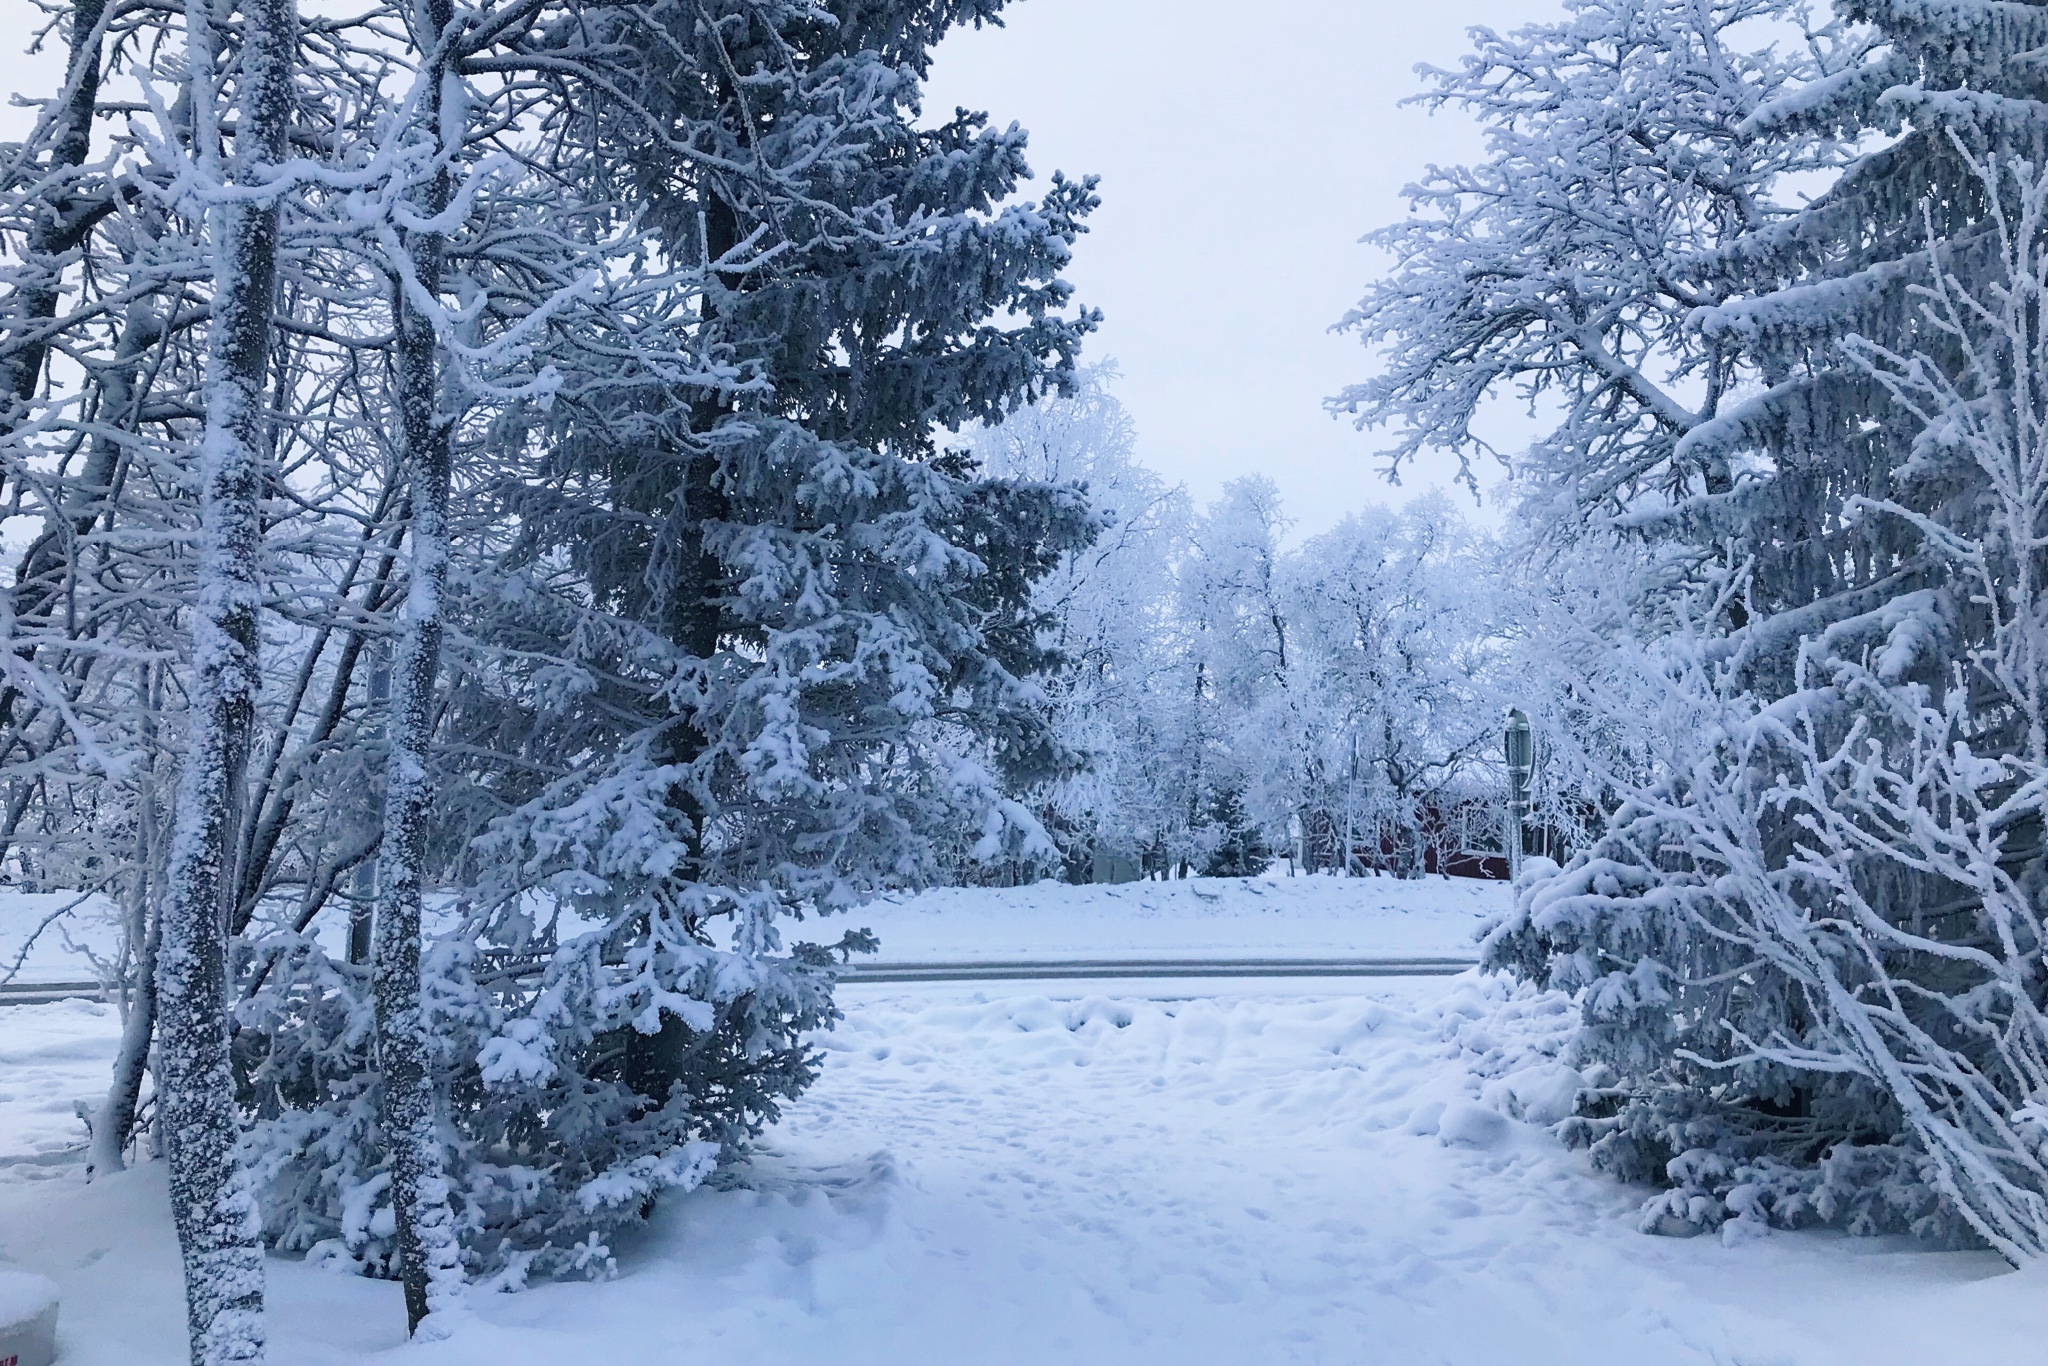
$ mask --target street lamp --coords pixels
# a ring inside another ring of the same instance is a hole
[[[1355,730],[1350,736],[1350,762],[1347,777],[1345,799],[1344,848],[1342,868],[1344,877],[1351,878],[1354,847],[1354,832],[1353,811],[1359,763],[1359,739]]]

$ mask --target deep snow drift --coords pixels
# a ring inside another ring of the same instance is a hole
[[[660,1211],[652,1229],[615,1248],[617,1278],[489,1297],[450,1342],[404,1347],[396,1289],[272,1258],[273,1361],[283,1366],[360,1362],[394,1350],[419,1363],[662,1362],[1147,1366],[1151,1363],[1383,1363],[1815,1366],[2038,1360],[2048,1283],[1982,1255],[1812,1234],[1676,1241],[1634,1231],[1642,1193],[1598,1177],[1546,1132],[1572,1084],[1552,1055],[1570,1021],[1563,1002],[1471,974],[1459,979],[1316,983],[1314,996],[1249,992],[1181,1000],[1047,994],[1046,989],[867,987],[850,994],[825,1075],[741,1169]],[[66,1366],[166,1365],[184,1360],[176,1263],[157,1165],[83,1186],[70,1100],[98,1095],[116,1035],[111,1007],[70,1001],[0,1014],[0,1253],[64,1286]]]

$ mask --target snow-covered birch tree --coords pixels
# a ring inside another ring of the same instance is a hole
[[[167,874],[158,970],[160,1102],[173,1210],[183,1256],[193,1366],[260,1361],[264,1353],[262,1252],[253,1194],[237,1174],[239,1126],[228,1041],[227,929],[236,888],[233,859],[259,684],[259,603],[263,525],[259,504],[269,470],[265,411],[280,247],[280,171],[288,153],[298,38],[294,0],[246,0],[232,68],[207,5],[201,0],[186,11],[193,191],[206,206],[213,284],[198,475],[201,496],[199,593],[193,614],[192,699]],[[222,154],[221,96],[234,90],[232,153]]]
[[[401,438],[397,457],[409,480],[410,520],[397,656],[392,682],[374,938],[374,982],[383,1128],[408,1333],[417,1333],[430,1313],[447,1313],[459,1306],[461,1255],[443,1167],[441,1126],[421,984],[421,910],[431,798],[429,765],[448,573],[453,414],[438,339],[447,233],[441,220],[451,207],[458,158],[467,150],[467,100],[458,71],[459,43],[468,25],[457,27],[452,0],[419,0],[407,17],[420,62],[414,109],[417,189],[397,203],[414,211],[400,218],[402,258],[394,290],[393,398]]]
[[[1427,108],[1469,112],[1484,128],[1489,156],[1472,167],[1434,167],[1407,190],[1413,216],[1370,236],[1393,265],[1339,325],[1380,352],[1379,372],[1330,400],[1364,429],[1389,428],[1385,458],[1393,474],[1421,449],[1500,458],[1514,467],[1531,514],[1562,530],[1583,518],[1641,512],[1646,496],[1726,493],[1733,477],[1726,463],[1677,458],[1677,443],[1755,374],[1753,357],[1688,325],[1694,311],[1729,298],[1740,284],[1697,271],[1697,258],[1784,218],[1786,178],[1824,174],[1845,156],[1838,140],[1818,134],[1759,139],[1743,123],[1764,103],[1852,63],[1856,37],[1819,27],[1804,42],[1756,43],[1776,23],[1798,37],[1798,11],[1776,0],[1571,0],[1563,18],[1506,33],[1474,29],[1474,51],[1454,70],[1425,69]],[[1491,407],[1517,404],[1555,425],[1524,451],[1497,451],[1483,436]]]
[[[0,304],[0,404],[0,441],[12,436],[30,415],[57,329],[63,273],[94,228],[115,206],[106,177],[91,166],[93,116],[103,68],[110,10],[105,0],[75,0],[65,29],[66,59],[63,89],[45,107],[27,139],[0,152],[0,184],[7,186],[10,217],[18,216],[18,251],[4,270],[5,298]],[[0,496],[10,490],[1,482]]]
[[[1462,833],[1441,826],[1445,814],[1488,784],[1507,693],[1501,667],[1503,597],[1492,547],[1466,526],[1446,497],[1421,496],[1401,511],[1368,508],[1309,541],[1287,558],[1285,589],[1295,636],[1306,746],[1313,746],[1319,783],[1304,803],[1327,813],[1329,827],[1385,856],[1396,872],[1413,877],[1458,849],[1427,847]]]

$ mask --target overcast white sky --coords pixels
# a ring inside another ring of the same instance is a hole
[[[1397,491],[1378,477],[1377,439],[1327,415],[1321,400],[1365,375],[1369,355],[1354,338],[1328,334],[1382,262],[1358,237],[1403,213],[1399,190],[1430,161],[1470,161],[1481,148],[1472,124],[1454,112],[1434,116],[1397,102],[1420,89],[1415,64],[1455,65],[1472,24],[1508,28],[1560,13],[1553,0],[1013,0],[1004,28],[957,32],[939,49],[926,109],[934,118],[961,104],[1028,128],[1040,183],[1054,170],[1101,174],[1103,203],[1069,273],[1081,298],[1106,314],[1089,354],[1120,363],[1119,396],[1136,419],[1144,461],[1207,498],[1235,475],[1261,470],[1278,482],[1300,534],[1314,533],[1365,502],[1398,502],[1427,483],[1448,484],[1451,462],[1408,476]]]
[[[1005,27],[957,32],[940,48],[927,101],[928,117],[964,105],[1028,128],[1041,186],[1053,170],[1101,175],[1103,200],[1070,273],[1082,299],[1107,315],[1087,355],[1117,360],[1123,375],[1115,390],[1136,418],[1144,461],[1208,499],[1233,476],[1262,470],[1278,482],[1300,534],[1313,534],[1367,501],[1400,501],[1421,486],[1449,486],[1450,462],[1415,472],[1395,491],[1378,476],[1377,438],[1325,413],[1321,400],[1364,375],[1369,355],[1354,339],[1328,333],[1383,262],[1356,239],[1403,212],[1399,190],[1430,161],[1470,160],[1480,149],[1474,126],[1456,113],[1433,116],[1398,102],[1418,90],[1417,62],[1452,65],[1466,49],[1465,28],[1478,23],[1502,29],[1559,13],[1555,0],[1013,0]],[[50,57],[26,58],[17,49],[41,17],[26,0],[0,0],[10,39],[0,39],[0,77],[10,90],[43,92]],[[19,109],[0,111],[0,136],[26,117]]]

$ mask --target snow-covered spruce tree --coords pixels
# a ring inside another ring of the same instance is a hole
[[[977,480],[939,450],[938,429],[989,420],[1065,381],[1089,317],[1061,317],[1070,292],[1057,275],[1093,195],[1058,178],[1040,203],[1003,205],[1025,172],[1021,131],[985,132],[977,115],[921,130],[912,121],[929,49],[956,23],[993,16],[990,4],[822,6],[777,4],[653,10],[647,17],[604,16],[636,48],[689,54],[620,73],[636,94],[605,131],[635,152],[644,203],[678,257],[705,262],[698,346],[731,368],[677,385],[649,373],[634,392],[606,371],[585,399],[589,363],[568,367],[553,407],[548,475],[505,492],[531,532],[522,553],[570,555],[601,604],[660,650],[613,769],[559,781],[497,827],[527,855],[527,876],[563,876],[577,859],[600,858],[633,965],[684,981],[709,1003],[736,1011],[731,1030],[774,1032],[824,1006],[815,964],[780,957],[774,919],[790,909],[837,910],[870,889],[929,877],[943,832],[968,821],[986,858],[1038,832],[1003,790],[1054,759],[1029,674],[1045,663],[1028,589],[1086,529],[1077,496],[1013,480]],[[634,1007],[660,1029],[632,1082],[657,1088],[697,1009],[663,1015],[650,993]],[[572,841],[558,823],[589,802],[594,783],[636,796]],[[704,940],[719,919],[743,964],[717,987]],[[643,829],[660,837],[651,850],[613,844],[644,801]],[[987,741],[993,772],[947,736]]]
[[[495,399],[458,429],[449,529],[447,680],[439,698],[425,884],[454,894],[424,950],[423,997],[454,1217],[470,1269],[500,1285],[538,1274],[603,1273],[608,1231],[642,1218],[661,1191],[690,1188],[808,1084],[819,1061],[802,1036],[833,1019],[829,950],[782,941],[785,917],[846,908],[870,890],[931,877],[964,826],[985,859],[1026,848],[1043,835],[1007,790],[1060,761],[1029,674],[1049,663],[1030,589],[1092,526],[1078,494],[1014,480],[982,480],[939,450],[938,430],[987,418],[1064,382],[1088,317],[1062,317],[1069,291],[1056,277],[1093,195],[1060,181],[1041,204],[1003,204],[1023,174],[1021,132],[985,133],[974,118],[919,131],[914,100],[929,48],[950,24],[989,9],[733,4],[542,12],[528,32],[463,62],[475,81],[502,74],[543,134],[537,144],[496,139],[521,173],[484,194],[452,255],[475,284],[475,326],[524,329],[533,364],[554,367],[546,402]],[[395,1270],[386,1163],[360,987],[305,938],[277,937],[270,974],[242,1010],[249,1069],[273,1237],[372,1269]],[[626,242],[593,274],[601,244]]]
[[[193,1366],[260,1361],[264,1352],[262,1252],[256,1208],[236,1169],[239,1123],[230,1066],[227,1007],[227,926],[235,892],[233,857],[259,682],[258,581],[263,527],[258,503],[266,477],[265,409],[279,253],[279,188],[271,183],[287,153],[298,36],[293,0],[249,0],[240,9],[231,158],[223,162],[218,100],[229,64],[203,5],[191,7],[186,47],[190,86],[192,174],[210,220],[208,247],[214,271],[199,469],[201,512],[200,589],[193,620],[192,702],[166,879],[157,991],[161,1125],[170,1166],[170,1198],[184,1265]]]
[[[2038,610],[2030,600],[2025,482],[2037,342],[2026,320],[2040,226],[2026,200],[2042,153],[2037,77],[2019,55],[2041,46],[2043,12],[2027,5],[1839,6],[1872,29],[1845,33],[1839,61],[1752,82],[1717,136],[1756,166],[1847,168],[1807,207],[1757,181],[1750,221],[1727,220],[1667,256],[1647,234],[1630,258],[1640,279],[1665,270],[1702,304],[1662,354],[1719,358],[1728,378],[1674,391],[1709,397],[1661,419],[1639,392],[1647,369],[1583,347],[1557,354],[1570,391],[1611,395],[1591,426],[1582,403],[1530,459],[1540,478],[1636,541],[1637,593],[1613,650],[1583,649],[1580,691],[1650,769],[1606,774],[1625,799],[1598,845],[1555,877],[1533,880],[1492,942],[1492,959],[1581,993],[1583,1057],[1611,1083],[1573,1130],[1613,1170],[1676,1183],[1644,1216],[1660,1228],[1813,1220],[1979,1238],[2017,1261],[2048,1246],[2041,1132],[2029,1120],[2040,1083],[2039,807],[2029,750],[2029,687],[2011,665],[2012,623]],[[1576,298],[1586,274],[1523,252],[1523,276],[1546,299]],[[1516,65],[1567,92],[1608,85],[1543,58]],[[1628,433],[1642,433],[1639,468],[1668,474],[1657,489],[1627,483]],[[1419,338],[1428,275],[1410,281],[1408,322],[1384,335]],[[1487,366],[1450,354],[1438,373],[1479,385]],[[1529,146],[1551,141],[1550,112],[1525,114]],[[1366,402],[1367,415],[1405,416],[1390,391]],[[1579,215],[1534,204],[1534,221],[1569,226]],[[1670,84],[1680,104],[1712,83]],[[1501,308],[1505,335],[1531,335]],[[1655,179],[1633,201],[1655,204]]]
[[[1201,871],[1209,877],[1250,877],[1261,873],[1271,859],[1271,849],[1263,833],[1252,823],[1237,791],[1225,785],[1217,790],[1205,813],[1215,836],[1215,842]]]
[[[685,778],[674,805],[720,897],[765,873],[799,903],[919,875],[936,813],[891,812],[892,771],[933,802],[978,805],[996,790],[967,769],[925,776],[902,728],[953,725],[999,738],[998,762],[1043,762],[1035,704],[1017,678],[1043,661],[1028,606],[1016,600],[1082,532],[1079,499],[1013,479],[979,479],[939,450],[938,429],[992,419],[1066,381],[1089,316],[1062,317],[1070,292],[1057,275],[1093,195],[1058,178],[1042,202],[1003,205],[1025,173],[1021,131],[989,132],[970,114],[926,131],[911,122],[929,49],[956,23],[993,17],[996,5],[740,6],[652,12],[662,43],[683,44],[690,60],[630,71],[638,97],[607,129],[625,146],[661,149],[637,158],[645,204],[677,254],[706,262],[698,346],[731,368],[662,391],[648,377],[637,394],[612,381],[584,402],[571,370],[555,400],[555,462],[591,499],[520,509],[580,560],[602,601],[682,650],[684,681],[670,683],[652,745]]]
[[[2041,162],[2044,105],[2011,54],[2038,46],[2042,16],[2025,6],[1871,10],[1887,43],[1863,69],[1756,115],[1755,128],[1884,126],[1901,134],[1781,229],[1751,233],[1709,264],[1765,283],[1704,317],[1702,331],[1755,355],[1770,387],[1691,436],[1681,451],[1756,459],[1715,523],[1737,531],[1739,560],[1722,593],[1728,629],[1684,691],[1724,707],[1717,746],[1688,754],[1680,786],[1616,822],[1615,845],[1594,855],[1641,870],[1646,849],[1683,850],[1685,864],[1574,897],[1575,868],[1546,897],[1556,944],[1610,944],[1607,967],[1648,984],[1657,962],[1673,1001],[1648,1014],[1725,1021],[1719,1028],[1655,1026],[1669,1048],[1602,1142],[1619,1165],[1666,1156],[1680,1184],[1664,1214],[1845,1218],[1863,1228],[1907,1227],[1979,1237],[2015,1260],[2048,1250],[2048,1189],[2039,1133],[2017,1119],[2040,1088],[2040,800],[2028,767],[2029,685],[2010,670],[2008,613],[2032,614],[2022,538],[2000,550],[2001,522],[2024,489],[1998,470],[2027,464],[2036,341],[2023,320],[2041,225],[2027,205],[2030,176],[2007,180],[1997,161]],[[1647,1002],[1616,994],[1589,1039],[1639,1050]],[[1692,1012],[1725,973],[1762,960],[1735,999]],[[1608,926],[1640,923],[1637,888],[1670,911],[1617,941]],[[2014,764],[2010,787],[1983,765]]]

